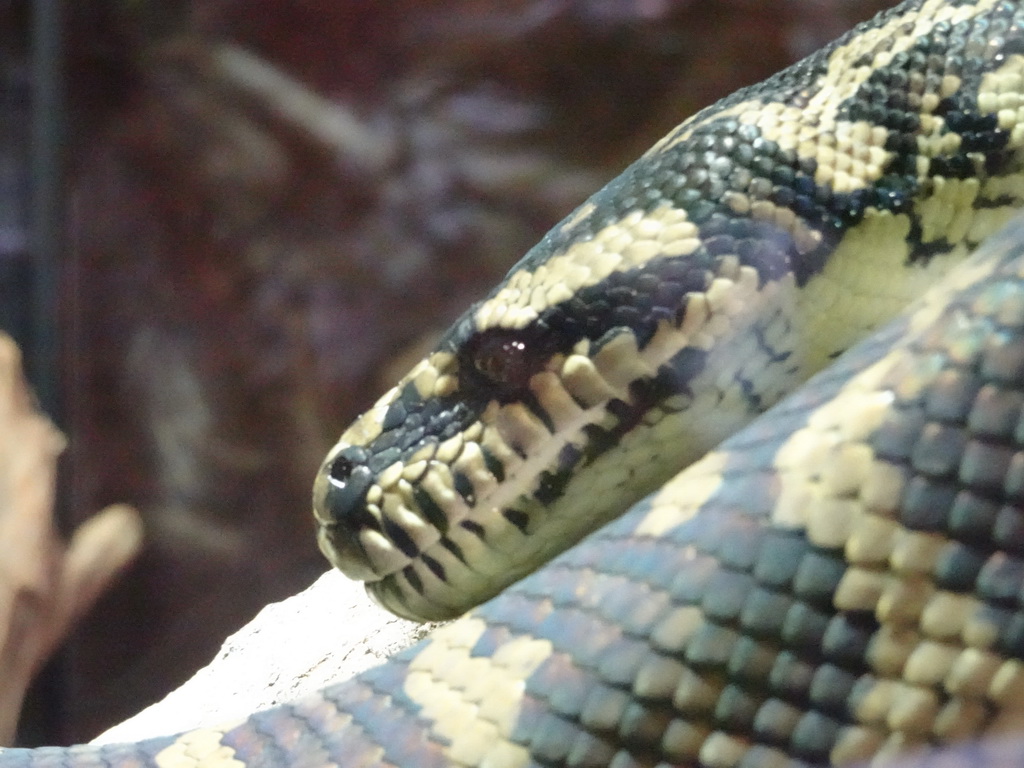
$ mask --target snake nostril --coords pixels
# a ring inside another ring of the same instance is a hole
[[[328,471],[328,475],[331,481],[335,484],[344,484],[349,478],[355,466],[354,462],[346,456],[340,454],[331,464]]]
[[[369,455],[364,449],[352,446],[346,449],[332,459],[325,469],[327,484],[326,491],[323,501],[323,509],[336,523],[344,523],[347,527],[354,527],[362,523],[362,513],[366,494],[374,481],[374,474],[366,464]]]

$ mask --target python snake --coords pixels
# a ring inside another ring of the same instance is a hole
[[[421,363],[348,430],[326,459],[313,489],[320,544],[327,557],[395,613],[420,618],[448,617],[502,593],[380,668],[234,725],[125,745],[0,751],[0,768],[59,766],[254,768],[258,766],[711,766],[715,768],[883,762],[910,751],[915,764],[1024,765],[1024,660],[1024,220],[999,231],[1024,201],[1024,6],[1009,0],[908,0],[760,85],[739,92],[685,122],[548,234],[488,297],[470,309]],[[632,510],[524,579],[520,577],[632,504]],[[772,405],[822,368],[810,384]]]

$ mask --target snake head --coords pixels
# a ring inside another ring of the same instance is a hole
[[[347,430],[323,462],[315,483],[313,503],[320,547],[331,562],[350,577],[366,581],[369,594],[394,613],[421,621],[453,617],[498,592],[629,506],[706,450],[761,406],[732,369],[773,357],[766,351],[737,356],[718,338],[741,338],[738,329],[781,292],[767,287],[760,271],[733,258],[700,253],[700,258],[662,257],[640,269],[623,269],[564,297],[564,283],[550,278],[558,257],[546,259],[542,267],[524,260],[494,292],[460,319],[431,353]],[[632,217],[637,228],[649,233],[652,224]],[[701,408],[714,405],[716,415],[709,421]],[[578,261],[564,267],[576,275]]]
[[[863,213],[860,207],[840,220],[830,204],[848,210],[850,201],[815,198],[814,163],[765,139],[756,123],[762,110],[753,106],[739,118],[730,111],[699,116],[661,143],[547,234],[487,297],[458,320],[437,347],[345,433],[323,463],[315,485],[314,500],[321,548],[342,571],[367,581],[370,594],[398,615],[422,619],[449,618],[493,595],[625,509],[777,399],[802,365],[791,330],[795,290],[820,270],[836,230]],[[799,216],[791,209],[817,206],[815,217]]]
[[[497,328],[477,334],[469,318],[449,334],[447,339],[347,430],[323,462],[314,486],[314,505],[320,548],[331,562],[351,578],[367,581],[370,593],[392,612],[415,618],[433,618],[461,613],[466,604],[441,597],[454,591],[453,581],[460,572],[482,584],[495,583],[494,577],[482,577],[495,557],[479,550],[517,551],[517,545],[502,540],[526,534],[527,519],[513,508],[520,487],[510,475],[529,456],[538,456],[538,444],[549,439],[553,426],[537,402],[532,413],[524,403],[534,400],[535,379],[567,356],[557,348],[563,341],[534,329],[509,331]],[[428,596],[436,605],[417,600],[415,609],[407,607],[411,596]]]

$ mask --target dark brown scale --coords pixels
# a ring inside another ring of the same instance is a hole
[[[931,420],[949,422],[958,422],[964,419],[974,406],[977,393],[981,386],[973,372],[960,369],[951,369],[940,372],[932,386],[928,389],[925,404],[925,416]]]
[[[1024,658],[1024,614],[1018,613],[1011,618],[1003,632],[1000,633],[998,642],[1000,651],[1013,657],[1020,658]]]
[[[785,617],[793,605],[793,598],[788,594],[756,587],[750,594],[745,601],[738,619],[744,631],[757,638],[771,639],[780,637]]]
[[[942,483],[928,478],[914,477],[908,485],[902,503],[901,522],[911,530],[936,531],[943,531],[946,527],[950,512],[960,492],[959,487],[951,483]]]
[[[620,741],[626,744],[649,745],[657,742],[667,727],[674,713],[671,708],[650,705],[637,701],[632,701],[626,706],[619,725],[618,734]]]
[[[998,605],[1015,608],[1019,606],[1019,600],[1024,582],[1024,560],[1001,552],[996,552],[991,556],[982,569],[977,580],[977,592],[982,599]]]
[[[957,493],[949,512],[948,529],[957,539],[970,543],[982,544],[990,541],[995,520],[1000,506],[999,502],[966,490],[962,490]]]
[[[820,652],[821,646],[830,621],[830,614],[823,610],[817,610],[805,603],[796,603],[788,610],[783,624],[781,638],[784,644],[788,647],[796,650],[802,654],[814,655]]]
[[[551,713],[546,713],[531,732],[528,741],[533,756],[542,764],[557,765],[564,764],[572,744],[575,733],[575,725]]]
[[[772,693],[786,700],[801,704],[806,702],[814,676],[816,664],[803,659],[795,653],[787,650],[779,653],[771,670],[768,680]]]
[[[829,604],[841,578],[845,574],[846,566],[845,560],[837,553],[828,553],[824,551],[811,549],[801,560],[793,581],[793,592],[795,596],[812,604],[823,605]]]
[[[640,636],[650,636],[654,626],[664,613],[666,608],[671,603],[667,593],[659,591],[653,594],[648,594],[631,602],[627,609],[615,615],[615,623],[622,627],[623,631]]]
[[[776,529],[769,529],[765,533],[754,569],[754,575],[759,583],[779,589],[788,589],[799,567],[802,555],[809,548],[806,540],[800,536]]]
[[[993,537],[995,544],[1013,556],[1024,556],[1024,511],[1018,506],[1004,505],[997,514],[993,530]]]
[[[753,578],[748,574],[732,571],[727,568],[723,568],[714,574],[708,582],[704,598],[701,605],[704,613],[711,621],[726,622],[732,622],[737,621],[754,583]]]
[[[819,761],[826,761],[832,747],[836,742],[842,722],[812,710],[803,715],[795,728],[791,742],[791,747],[797,756],[808,760]]]
[[[859,678],[858,674],[851,672],[832,663],[827,663],[820,666],[814,674],[809,691],[809,698],[812,705],[816,708],[836,718],[844,718],[848,715],[849,697]]]
[[[863,664],[868,646],[874,633],[879,626],[874,617],[865,613],[839,612],[830,619],[821,644],[824,657],[829,661],[848,669],[859,669]]]
[[[736,686],[730,685],[723,690],[718,700],[714,715],[716,726],[729,731],[744,733],[751,731],[758,709],[764,701],[759,697],[752,696],[746,689]]]
[[[1016,454],[1016,449],[1012,446],[1000,445],[972,439],[966,446],[960,466],[959,479],[963,484],[981,492],[998,492],[1003,485],[1004,479]]]
[[[932,575],[938,587],[955,592],[969,593],[973,591],[976,579],[985,563],[989,553],[987,550],[954,541],[947,544],[938,558]]]
[[[924,415],[919,409],[910,408],[888,413],[884,423],[874,436],[873,447],[879,457],[897,462],[907,460],[917,445],[920,434],[926,423]]]
[[[774,746],[786,746],[790,742],[793,733],[804,711],[800,708],[776,698],[771,698],[764,702],[757,712],[752,727],[752,731],[759,741]]]
[[[691,638],[687,646],[684,659],[697,671],[710,671],[723,669],[727,664],[734,647],[740,637],[738,633],[725,626],[709,622],[702,625]]]
[[[543,694],[547,699],[549,706],[557,713],[565,717],[578,718],[584,702],[596,683],[583,672],[576,667],[573,658],[557,652],[549,658],[533,678],[531,689],[531,693],[536,696]]]

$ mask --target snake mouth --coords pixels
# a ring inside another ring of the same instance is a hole
[[[313,491],[320,548],[332,563],[350,577],[364,581],[371,596],[391,612],[416,620],[450,618],[467,609],[465,593],[475,602],[551,557],[529,552],[557,545],[562,536],[546,535],[541,531],[551,517],[558,518],[557,501],[568,479],[589,456],[578,445],[588,428],[593,436],[594,422],[621,423],[622,409],[612,418],[604,404],[580,412],[576,423],[554,434],[521,404],[501,406],[494,402],[471,427],[448,441],[421,446],[409,456],[376,473],[364,462],[365,449],[353,446],[338,447],[323,464]]]
[[[339,444],[323,463],[314,486],[314,504],[320,547],[329,560],[349,577],[367,582],[369,591],[391,611],[409,615],[390,595],[398,581],[420,593],[427,591],[424,581],[449,582],[459,570],[486,582],[494,580],[494,563],[507,567],[501,551],[517,551],[522,543],[502,541],[531,535],[535,522],[528,510],[537,497],[553,502],[563,481],[585,456],[571,441],[593,422],[607,416],[603,405],[579,413],[576,425],[562,424],[561,435],[551,423],[544,424],[522,404],[489,404],[475,422],[444,442],[428,441],[397,459],[391,454],[386,468],[363,447]]]

